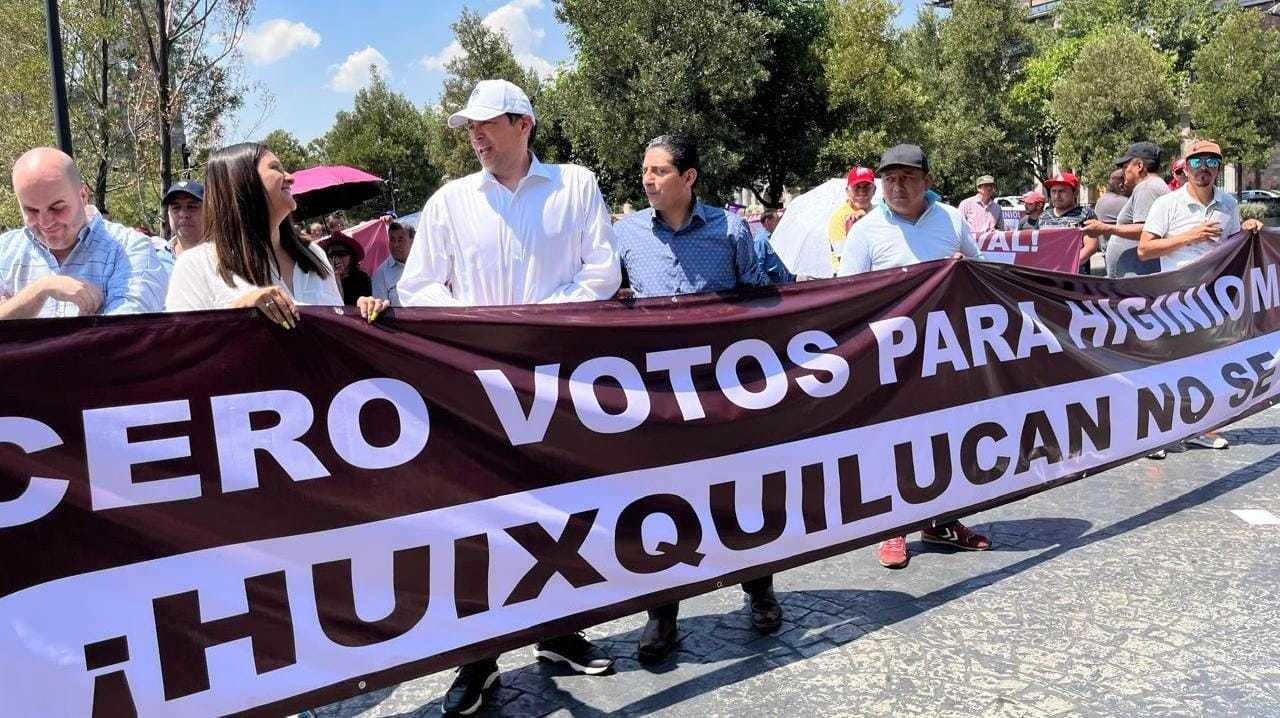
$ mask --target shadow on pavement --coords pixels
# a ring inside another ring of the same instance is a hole
[[[787,614],[783,627],[773,636],[760,636],[751,630],[746,608],[725,614],[681,619],[681,646],[664,664],[642,668],[634,658],[639,629],[601,639],[596,642],[617,657],[616,670],[619,675],[635,671],[668,672],[683,663],[734,662],[659,691],[613,711],[602,711],[579,701],[570,692],[558,689],[549,677],[569,674],[566,669],[538,663],[502,674],[503,688],[478,716],[540,715],[553,709],[584,717],[611,715],[644,716],[665,710],[683,701],[845,645],[866,634],[907,619],[1081,548],[1148,526],[1174,513],[1210,502],[1280,467],[1280,451],[1128,518],[1091,532],[1092,523],[1078,518],[1039,518],[992,522],[972,527],[993,537],[994,550],[1041,551],[1016,563],[958,582],[919,597],[897,591],[851,589],[778,592]],[[1277,444],[1271,433],[1238,429],[1225,432],[1233,443]],[[439,700],[394,718],[419,718],[440,714]],[[624,674],[618,678],[602,677],[597,680],[627,680]]]

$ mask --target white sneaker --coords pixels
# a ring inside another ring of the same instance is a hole
[[[1223,436],[1216,434],[1205,434],[1184,440],[1186,445],[1195,447],[1220,450],[1227,449],[1230,445],[1228,440]]]

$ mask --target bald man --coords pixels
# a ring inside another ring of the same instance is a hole
[[[71,157],[53,148],[36,148],[25,153],[13,166],[12,181],[26,227],[0,234],[0,319],[41,318],[162,312],[168,279],[150,242],[138,232],[87,213],[88,191]]]

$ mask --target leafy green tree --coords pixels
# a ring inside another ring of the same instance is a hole
[[[395,208],[401,212],[415,211],[439,185],[441,178],[440,170],[423,156],[428,136],[423,114],[404,96],[391,90],[374,67],[370,84],[357,93],[352,110],[338,112],[333,126],[324,137],[324,148],[329,162],[357,167],[386,179],[395,191]],[[391,197],[373,199],[351,210],[350,214],[357,219],[369,218],[392,207]]]
[[[1026,185],[1035,164],[1034,126],[1028,126],[1026,116],[1011,112],[1006,99],[1023,77],[1023,63],[1033,54],[1033,39],[1025,21],[1026,6],[1014,0],[969,0],[956,4],[950,17],[942,22],[940,37],[940,68],[925,129],[932,170],[943,193],[954,198],[972,193],[974,180],[981,174],[993,174],[1003,188]]]
[[[540,155],[539,135],[544,134],[545,123],[539,100],[541,85],[536,73],[520,65],[513,54],[509,39],[503,34],[485,26],[480,15],[465,9],[452,27],[463,54],[446,64],[447,76],[438,108],[424,116],[429,120],[429,145],[432,162],[449,178],[457,178],[477,171],[480,167],[464,131],[448,129],[444,122],[448,116],[464,107],[472,90],[479,81],[487,79],[505,79],[522,88],[533,103],[538,120],[533,150]]]
[[[1089,184],[1103,184],[1112,167],[1112,161],[1133,141],[1153,141],[1170,151],[1175,149],[1181,106],[1171,57],[1155,48],[1147,38],[1128,28],[1110,27],[1096,32],[1085,40],[1071,69],[1053,87],[1052,109],[1061,128],[1055,145],[1061,164],[1078,170]]]
[[[1084,38],[1050,36],[1041,37],[1039,50],[1024,63],[1022,79],[1011,88],[1008,99],[1007,110],[1027,130],[1036,150],[1030,157],[1034,177],[1042,181],[1053,172],[1053,152],[1060,126],[1052,108],[1053,89],[1056,82],[1070,71],[1084,42]]]
[[[1182,82],[1186,81],[1195,52],[1212,37],[1223,18],[1224,7],[1235,3],[1221,3],[1214,0],[1063,0],[1056,17],[1059,30],[1063,36],[1083,38],[1109,27],[1126,27],[1145,36],[1158,50],[1169,53],[1173,58],[1173,68]]]
[[[784,188],[811,183],[816,177],[819,151],[835,126],[829,104],[822,42],[835,1],[829,0],[757,0],[747,4],[767,17],[778,21],[773,30],[756,40],[766,45],[768,53],[763,65],[768,75],[732,114],[741,130],[740,143],[746,149],[737,173],[743,186],[750,187],[764,206],[781,207]]]
[[[319,164],[311,160],[307,150],[294,135],[282,129],[276,129],[269,133],[262,141],[281,161],[285,168],[291,171],[295,171]]]
[[[32,147],[56,143],[51,126],[52,106],[48,84],[48,66],[43,32],[34,32],[32,28],[42,28],[44,21],[41,5],[24,0],[0,0],[0,58],[0,103],[5,109],[5,128],[0,134],[0,161],[3,165],[3,178],[0,182],[0,225],[12,227],[21,225],[21,214],[8,177],[10,168],[21,154]]]
[[[577,154],[590,157],[605,194],[615,204],[640,198],[639,166],[644,146],[654,136],[667,133],[684,133],[699,142],[703,170],[699,182],[699,196],[716,202],[744,184],[742,173],[746,151],[741,110],[768,76],[769,44],[761,41],[777,32],[781,24],[753,4],[732,0],[561,0],[556,16],[567,25],[569,41],[576,50],[576,65],[556,85],[574,111],[562,118],[563,131]]]
[[[1280,144],[1280,93],[1277,89],[1277,79],[1280,75],[1280,33],[1264,28],[1261,14],[1247,10],[1237,10],[1229,15],[1213,38],[1196,52],[1192,63],[1194,80],[1190,87],[1189,101],[1193,125],[1198,135],[1212,138],[1221,144],[1225,153],[1245,168],[1258,169],[1268,165],[1275,145]]]
[[[889,0],[832,0],[827,4],[831,20],[820,42],[824,78],[827,84],[833,130],[821,149],[819,164],[827,176],[839,173],[856,164],[873,166],[884,148],[903,141],[919,141],[922,115],[928,111],[929,99],[922,82],[931,71],[913,66],[915,61],[928,62],[937,57],[928,53],[913,54],[917,46],[907,48],[908,38],[898,39],[893,24],[898,6]],[[936,16],[927,8],[922,14],[923,27],[908,40],[921,43],[937,40]]]
[[[95,203],[123,222],[157,224],[161,190],[175,175],[181,156],[172,141],[172,129],[182,125],[194,158],[218,140],[222,118],[239,107],[241,92],[235,81],[237,61],[234,51],[253,7],[251,0],[59,0],[73,145],[77,162],[93,192]],[[50,126],[52,113],[44,20],[41,4],[23,0],[0,0],[0,98],[6,110],[6,130],[0,134],[0,160],[8,166],[26,148],[55,143]],[[7,182],[0,183],[0,223],[14,224],[18,214]],[[166,19],[163,29],[157,21],[162,14]]]

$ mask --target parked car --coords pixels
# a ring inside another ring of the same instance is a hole
[[[1011,196],[1004,196],[996,197],[996,201],[1004,211],[1015,211],[1019,213],[1025,212],[1025,207],[1022,202],[1020,194]]]
[[[1274,200],[1280,200],[1280,192],[1272,190],[1253,189],[1251,190],[1244,190],[1241,194],[1241,199],[1246,202]]]

